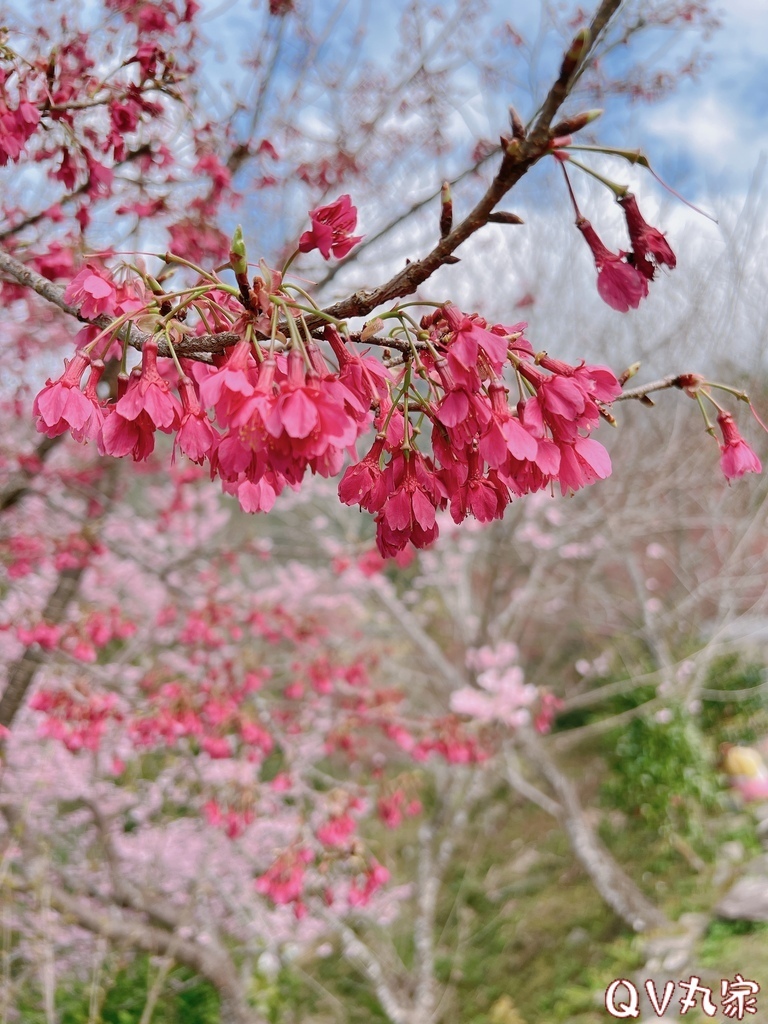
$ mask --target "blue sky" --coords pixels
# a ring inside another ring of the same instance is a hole
[[[761,153],[768,153],[768,117],[764,110],[768,81],[768,4],[763,0],[730,0],[726,9],[713,8],[723,24],[708,40],[695,42],[691,33],[672,37],[664,31],[648,32],[637,49],[619,49],[610,59],[615,67],[633,63],[637,52],[661,52],[661,66],[674,64],[674,55],[688,52],[693,45],[712,54],[709,66],[696,80],[684,79],[661,102],[631,104],[621,97],[609,97],[604,117],[594,125],[594,138],[608,144],[643,149],[664,178],[681,193],[708,209],[732,202],[739,203],[747,193]],[[508,0],[492,0],[490,15],[495,20],[507,18],[531,41],[536,58],[531,71],[519,51],[510,50],[509,82],[495,93],[481,94],[468,67],[458,77],[464,95],[456,110],[455,131],[462,139],[455,153],[419,181],[414,175],[407,180],[408,199],[424,194],[439,178],[467,167],[471,147],[468,126],[492,138],[506,128],[506,107],[513,101],[524,118],[533,114],[532,86],[539,99],[556,69],[564,39],[551,31],[545,9],[536,4],[509,5]],[[344,8],[332,37],[321,54],[321,60],[344,60],[346,42],[362,19],[370,30],[361,47],[362,56],[384,61],[399,48],[395,27],[403,1],[384,4],[352,0]],[[203,8],[217,46],[208,69],[213,81],[239,76],[233,53],[244,53],[255,41],[255,27],[263,6],[248,12],[252,32],[244,33],[245,0],[226,3],[204,0]],[[311,8],[313,19],[322,24],[336,8],[336,0],[318,0]],[[528,205],[547,193],[537,168],[536,181],[521,190]],[[301,63],[302,46],[289,20],[286,51]],[[666,5],[645,0],[625,6],[647,10]],[[291,71],[285,66],[278,70],[278,80],[286,81]],[[322,127],[322,110],[310,115]],[[627,178],[634,184],[639,178],[627,168]],[[651,195],[658,188],[646,177]],[[400,182],[396,195],[405,198]],[[455,3],[447,2],[441,6],[450,10]],[[424,11],[433,6],[424,1]]]

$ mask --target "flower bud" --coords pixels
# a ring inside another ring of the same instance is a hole
[[[488,222],[492,223],[507,224],[512,224],[519,225],[525,222],[517,215],[511,212],[503,211],[496,211],[488,214]]]
[[[568,81],[587,52],[591,41],[591,34],[589,28],[583,27],[574,37],[569,48],[564,57],[561,67],[559,77],[559,82],[564,83]]]
[[[619,383],[623,386],[624,384],[638,373],[641,367],[641,363],[639,361],[632,364],[618,376]]]
[[[440,229],[440,237],[445,238],[450,232],[452,227],[453,213],[453,204],[449,182],[443,182],[441,189],[441,212],[439,225]]]
[[[572,134],[581,130],[588,124],[600,117],[604,113],[602,109],[598,108],[583,112],[563,120],[558,123],[550,129],[550,135],[554,138]]]
[[[246,249],[243,236],[242,227],[238,225],[232,238],[230,249],[229,258],[230,264],[235,274],[239,276],[247,274],[247,262]]]
[[[510,105],[509,110],[509,116],[513,137],[515,140],[521,140],[525,138],[525,128],[523,122],[514,108]]]

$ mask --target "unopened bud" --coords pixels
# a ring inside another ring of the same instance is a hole
[[[440,229],[440,237],[444,238],[451,232],[453,217],[453,206],[451,190],[449,182],[443,182],[441,189],[441,212],[439,225]]]
[[[488,222],[503,224],[512,224],[519,225],[525,222],[517,215],[511,212],[501,211],[495,211],[488,215]]]
[[[518,154],[520,149],[520,139],[516,138],[511,138],[504,135],[500,135],[499,139],[502,152],[510,156],[514,156]]]
[[[232,238],[229,256],[230,265],[237,276],[247,274],[247,258],[245,245],[243,236],[242,227],[238,225]]]
[[[550,131],[550,135],[554,138],[560,136],[569,135],[579,131],[602,115],[604,110],[597,108],[592,110],[586,111],[565,119],[557,123]]]
[[[512,133],[514,139],[521,140],[525,138],[525,128],[523,123],[515,109],[511,105],[509,108],[509,116]]]
[[[632,364],[620,374],[618,378],[619,382],[622,386],[639,372],[641,365],[639,361]]]
[[[571,77],[588,50],[591,40],[591,34],[589,28],[584,27],[577,33],[564,57],[560,70],[559,81],[563,83],[567,82]]]

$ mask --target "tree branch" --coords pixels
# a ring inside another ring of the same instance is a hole
[[[220,994],[222,1018],[235,1024],[266,1024],[265,1019],[248,1005],[237,970],[225,950],[211,945],[204,946],[133,918],[129,919],[119,912],[95,907],[85,900],[73,896],[59,888],[52,888],[50,901],[53,908],[83,928],[116,944],[125,944],[153,955],[171,957],[187,966],[210,982]]]
[[[541,740],[529,729],[520,729],[515,736],[531,761],[552,786],[561,809],[560,818],[573,850],[601,896],[625,923],[638,932],[669,925],[667,917],[645,897],[600,841],[585,818],[576,790],[571,782],[557,767],[548,754]]]
[[[340,935],[345,956],[354,964],[358,965],[373,987],[381,1006],[393,1024],[408,1024],[408,1015],[406,1010],[398,1001],[391,986],[385,977],[380,963],[371,950],[348,925],[324,913],[324,918]]]
[[[658,380],[624,391],[612,401],[617,402],[634,399],[642,401],[646,399],[645,404],[654,404],[646,397],[652,393],[672,388],[684,389],[686,378],[690,375],[683,375],[673,374]]]

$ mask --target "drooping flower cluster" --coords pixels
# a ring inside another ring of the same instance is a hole
[[[484,524],[501,517],[512,498],[558,483],[563,495],[609,475],[611,462],[605,449],[589,436],[604,409],[621,391],[616,377],[607,367],[569,364],[535,353],[523,333],[526,324],[490,325],[477,315],[468,316],[448,303],[421,321],[430,346],[419,358],[426,392],[405,379],[410,368],[403,370],[396,384],[410,396],[411,408],[431,426],[431,454],[417,450],[411,421],[392,407],[381,410],[377,419],[379,433],[368,456],[347,470],[338,488],[341,499],[375,514],[378,546],[383,555],[394,555],[409,543],[422,548],[438,536],[437,512],[446,509],[457,524],[470,515]],[[519,401],[510,407],[502,374],[507,366],[515,369]]]
[[[576,225],[592,252],[598,275],[597,287],[600,297],[610,306],[620,312],[627,312],[631,308],[636,308],[649,293],[648,282],[653,280],[659,267],[665,265],[671,269],[676,266],[676,257],[662,232],[647,223],[640,212],[635,196],[623,186],[617,185],[588,167],[574,161],[575,165],[599,180],[612,190],[624,213],[632,249],[613,252],[606,247],[589,221],[581,214],[565,165],[572,160],[566,150],[571,141],[570,135],[552,142],[553,154],[561,163],[569,194],[576,216]]]
[[[144,460],[154,452],[156,431],[175,435],[174,450],[209,469],[247,512],[269,511],[284,487],[298,488],[307,472],[331,478],[341,472],[348,457],[352,460],[339,482],[339,498],[374,515],[378,550],[384,558],[431,544],[438,537],[440,513],[448,512],[456,524],[471,516],[482,524],[501,518],[512,499],[557,485],[564,496],[610,475],[611,458],[592,433],[622,390],[616,375],[606,366],[567,363],[535,350],[524,335],[526,324],[493,324],[446,301],[417,323],[397,305],[363,327],[360,341],[397,349],[401,358],[379,361],[354,349],[347,324],[307,307],[294,299],[294,286],[261,260],[262,275],[249,282],[242,234],[238,228],[229,254],[237,288],[200,269],[198,283],[164,296],[157,282],[145,275],[117,282],[94,262],[84,266],[65,293],[87,318],[116,317],[112,329],[84,328],[83,344],[58,380],[49,380],[33,403],[39,429],[51,438],[69,429],[78,441],[94,440],[102,454]],[[674,265],[674,257],[661,234],[644,223],[631,194],[622,196],[635,252],[631,261],[608,252],[583,217],[577,223],[598,259],[600,294],[617,309],[637,304],[659,264]],[[355,242],[356,211],[346,195],[311,212],[312,229],[302,235],[298,249],[344,256]],[[117,375],[116,394],[105,400],[97,390],[121,327],[134,318],[151,331],[142,339],[141,365]],[[177,356],[176,349],[191,335],[211,332],[212,327],[238,339],[208,363]],[[732,418],[718,418],[725,435],[722,466],[728,478],[760,467],[735,434]],[[354,445],[373,423],[376,433],[367,453],[359,460]],[[394,321],[395,327],[382,339],[385,317]],[[159,356],[161,343],[172,358]]]

